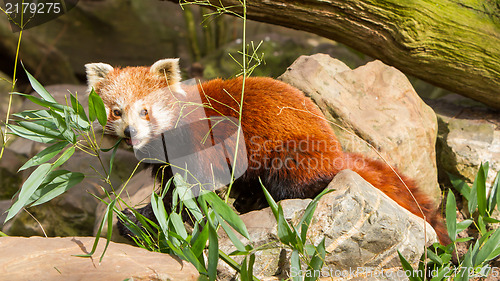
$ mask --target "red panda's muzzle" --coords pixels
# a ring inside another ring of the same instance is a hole
[[[126,138],[124,138],[125,141],[127,145],[131,146],[135,146],[139,144],[141,141],[140,139],[134,138],[137,134],[137,130],[133,127],[131,126],[127,126],[124,130],[123,132]]]
[[[123,138],[123,139],[127,145],[133,147],[137,145],[142,141],[138,139],[128,138]]]

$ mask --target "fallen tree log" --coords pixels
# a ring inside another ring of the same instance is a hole
[[[247,18],[311,32],[344,44],[395,67],[406,73],[457,93],[482,102],[491,107],[500,108],[500,5],[495,1],[418,0],[412,1],[384,0],[247,0]],[[212,5],[219,6],[232,7],[231,10],[241,14],[242,8],[239,0],[212,0]],[[167,0],[178,4],[179,0]]]

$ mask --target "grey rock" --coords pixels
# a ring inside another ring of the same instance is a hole
[[[0,270],[3,280],[94,280],[119,281],[127,279],[132,280],[197,280],[199,275],[194,266],[188,263],[170,255],[152,252],[128,245],[111,242],[102,260],[99,260],[107,240],[101,238],[96,251],[91,258],[85,258],[74,256],[88,254],[91,250],[95,238],[89,237],[44,238],[40,237],[23,238],[19,237],[0,237]]]
[[[379,154],[393,166],[405,175],[416,180],[419,187],[435,199],[438,204],[440,200],[440,192],[437,180],[437,173],[435,155],[435,143],[437,131],[437,123],[435,115],[431,108],[424,103],[415,92],[405,75],[396,69],[388,66],[379,61],[374,61],[352,70],[340,61],[323,54],[318,54],[310,56],[300,56],[279,79],[284,81],[296,87],[312,98],[332,124],[337,136],[345,151],[361,153],[375,159],[380,159]],[[371,144],[373,148],[367,145],[364,141]]]
[[[424,245],[429,245],[437,241],[437,236],[430,225],[401,207],[380,191],[369,184],[357,174],[349,170],[344,170],[337,175],[327,188],[335,190],[324,196],[319,202],[308,232],[308,240],[317,245],[324,237],[327,253],[324,274],[351,273],[348,277],[354,280],[364,280],[355,278],[368,278],[365,280],[384,280],[374,279],[367,272],[393,271],[395,275],[400,265],[397,250],[401,252],[411,264],[417,263],[424,250]],[[264,245],[268,246],[265,250],[256,252],[254,271],[257,277],[274,276],[285,279],[298,270],[290,268],[290,250],[278,242],[276,221],[269,207],[261,210],[240,215],[250,233],[251,242],[238,235],[243,244],[250,243],[254,248]],[[287,220],[295,224],[299,222],[310,200],[291,199],[280,201]],[[219,248],[228,254],[236,249],[223,231],[219,231]],[[222,262],[219,265],[219,277],[225,280],[234,277],[235,272]],[[234,256],[235,261],[241,262],[242,257]],[[390,280],[398,280],[397,276],[391,276]]]
[[[490,165],[490,170],[487,181],[487,186],[491,185],[497,172],[500,170],[500,112],[486,108],[468,105],[464,106],[461,98],[458,100],[454,97],[447,97],[439,100],[430,100],[428,102],[436,112],[438,117],[439,131],[438,135],[437,148],[440,178],[441,182],[445,183],[449,182],[447,173],[460,177],[470,183],[474,181],[476,175],[480,164],[488,161]]]
[[[334,189],[334,191],[324,196],[319,203],[308,234],[316,245],[325,236],[325,244],[327,251],[332,254],[326,257],[327,265],[342,270],[360,267],[375,269],[398,267],[400,263],[396,250],[400,251],[410,263],[416,263],[424,251],[424,245],[428,246],[437,241],[437,237],[432,227],[421,219],[395,203],[383,193],[369,184],[357,174],[349,170],[344,170],[337,175],[327,188]]]

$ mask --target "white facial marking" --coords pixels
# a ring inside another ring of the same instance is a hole
[[[169,108],[162,104],[156,103],[158,104],[153,104],[152,109],[153,115],[155,119],[155,122],[159,125],[155,129],[155,134],[159,134],[165,131],[174,127],[177,120],[177,116],[173,113],[172,108]]]

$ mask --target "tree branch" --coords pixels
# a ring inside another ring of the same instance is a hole
[[[392,0],[247,0],[247,18],[311,32],[344,44],[395,67],[402,71],[441,87],[482,102],[491,107],[500,108],[500,7],[490,0],[482,1],[424,0],[404,1]],[[212,0],[213,5],[240,6],[239,0]],[[234,11],[242,13],[237,6]],[[166,0],[178,3],[180,0]]]

